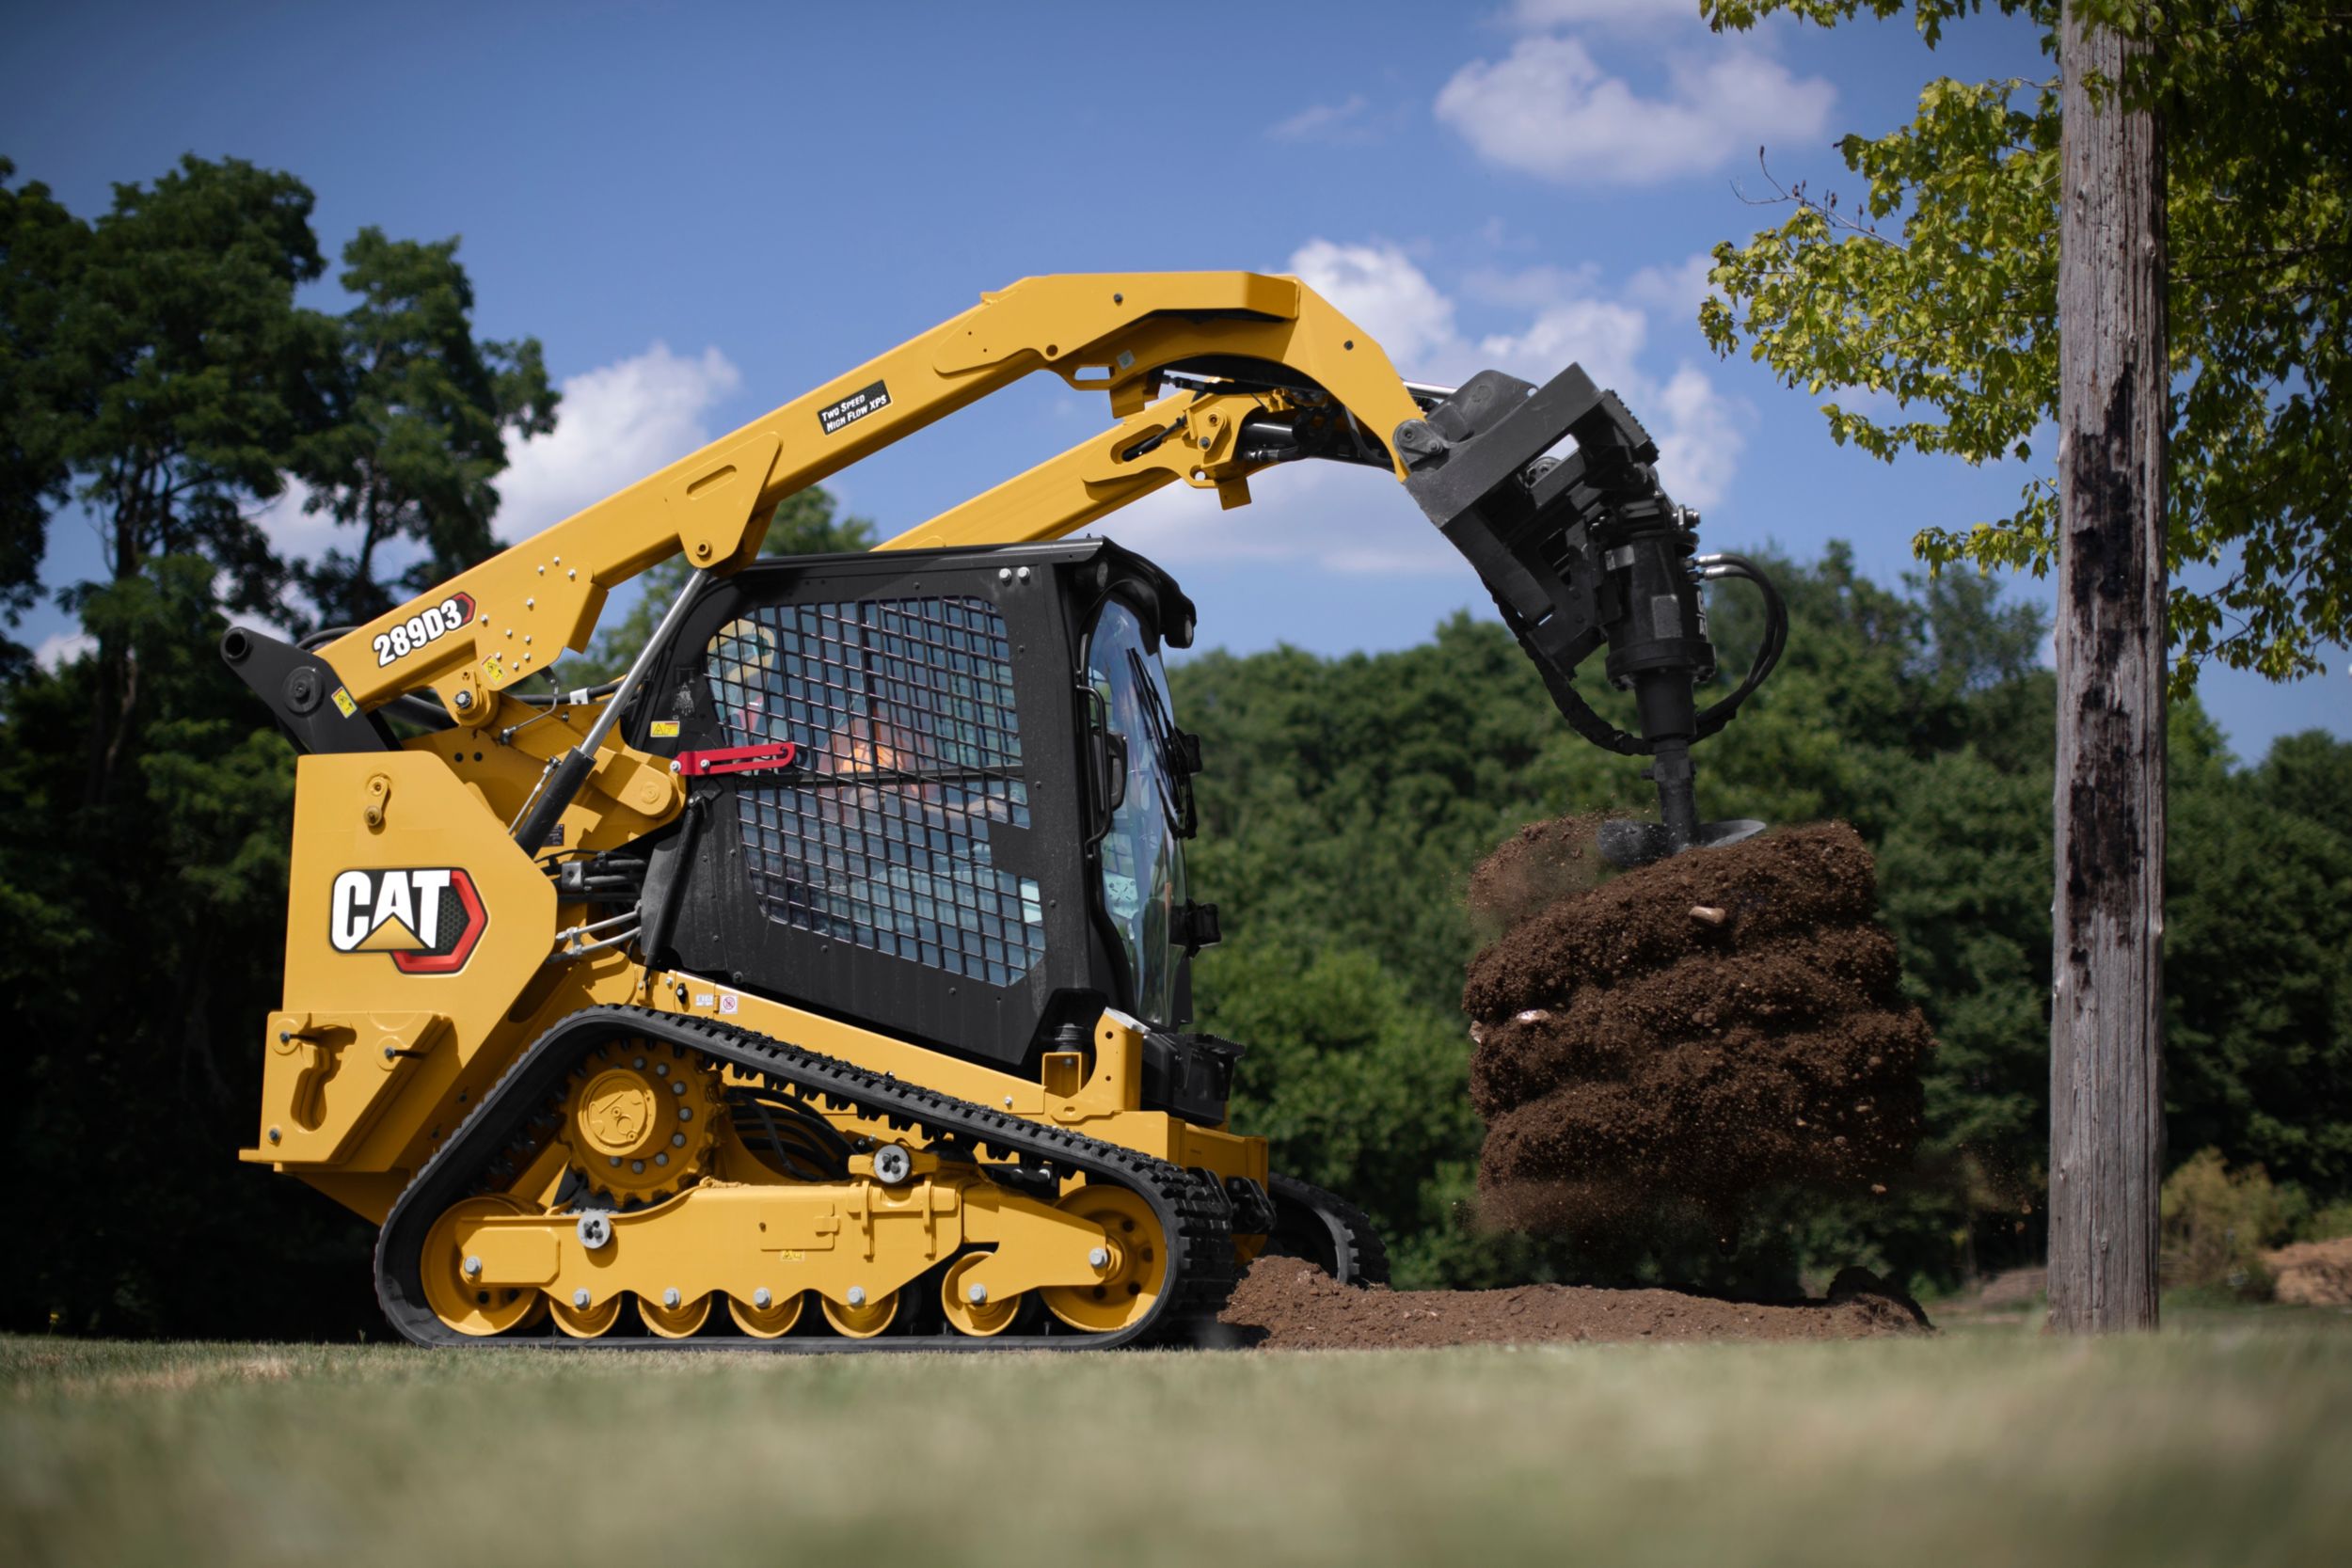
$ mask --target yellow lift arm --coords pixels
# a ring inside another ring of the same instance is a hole
[[[946,323],[807,393],[327,645],[320,654],[360,710],[431,687],[459,722],[477,723],[494,693],[548,667],[563,649],[584,650],[611,589],[676,553],[701,570],[729,572],[753,559],[780,500],[1028,373],[1051,370],[1076,389],[1104,391],[1121,422],[1111,431],[889,543],[895,546],[1056,538],[1170,481],[1218,489],[1227,506],[1247,500],[1240,416],[1268,398],[1188,388],[1152,402],[1170,365],[1247,361],[1279,367],[1329,395],[1404,478],[1386,436],[1421,410],[1381,346],[1296,278],[1223,272],[1071,275],[1024,279]]]

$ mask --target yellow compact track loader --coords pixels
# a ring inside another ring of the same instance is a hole
[[[1184,869],[1200,749],[1172,712],[1160,651],[1192,642],[1195,609],[1166,572],[1108,541],[1054,542],[1171,482],[1243,505],[1257,469],[1309,456],[1389,468],[1481,575],[1572,724],[1603,746],[1652,758],[1661,820],[1616,825],[1610,852],[1630,863],[1740,835],[1755,824],[1698,822],[1688,752],[1732,715],[1777,655],[1776,628],[1742,686],[1702,712],[1694,692],[1713,673],[1698,582],[1755,572],[1738,558],[1694,556],[1694,519],[1658,487],[1654,448],[1618,401],[1572,367],[1540,388],[1490,371],[1454,390],[1406,383],[1372,339],[1295,278],[1218,272],[1029,278],[376,620],[293,644],[237,628],[222,652],[299,748],[283,1006],[268,1019],[259,1141],[242,1156],[295,1176],[378,1224],[377,1293],[392,1325],[419,1344],[720,1341],[787,1349],[1093,1347],[1184,1340],[1217,1313],[1241,1266],[1266,1250],[1311,1258],[1343,1280],[1383,1278],[1383,1246],[1357,1209],[1268,1168],[1267,1144],[1226,1125],[1237,1044],[1189,1031],[1189,959],[1220,933]],[[866,554],[758,560],[765,527],[783,499],[1015,379],[1042,370],[1110,399],[1112,428]],[[562,652],[585,648],[612,588],[681,554],[694,571],[622,679],[583,690],[549,689]],[[1636,695],[1638,735],[1600,720],[1571,684],[1576,664],[1606,644],[1608,675]]]

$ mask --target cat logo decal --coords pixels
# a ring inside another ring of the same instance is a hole
[[[486,911],[469,874],[457,867],[346,870],[335,877],[330,896],[329,937],[335,951],[349,954],[384,954],[405,974],[449,974],[463,969],[487,926]]]

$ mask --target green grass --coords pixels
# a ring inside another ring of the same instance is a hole
[[[813,1358],[117,1343],[0,1338],[0,1559],[31,1563],[856,1563],[860,1568],[1038,1563],[1456,1562],[1480,1557],[1582,1564],[2275,1563],[2352,1561],[2352,1320],[2339,1313],[2214,1313],[2152,1339],[2055,1342],[2012,1319],[1931,1339],[1751,1347],[1576,1347],[1391,1354]]]

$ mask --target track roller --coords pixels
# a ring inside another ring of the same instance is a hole
[[[576,1338],[586,1339],[601,1338],[612,1328],[619,1319],[625,1297],[616,1292],[583,1305],[575,1298],[546,1297],[556,1325],[564,1335]]]
[[[979,1338],[994,1337],[1011,1325],[1019,1312],[1025,1297],[1018,1293],[997,1301],[974,1302],[970,1298],[969,1275],[987,1259],[988,1254],[975,1253],[957,1260],[946,1272],[941,1284],[942,1309],[948,1323],[961,1334]]]
[[[640,1314],[650,1332],[662,1338],[678,1339],[690,1338],[701,1330],[710,1318],[713,1307],[713,1295],[707,1292],[694,1298],[684,1298],[672,1290],[660,1301],[640,1297],[638,1304]],[[674,1305],[668,1297],[678,1297]]]
[[[888,1329],[897,1317],[899,1300],[898,1291],[893,1291],[872,1298],[858,1306],[836,1303],[829,1298],[819,1297],[824,1317],[835,1330],[846,1338],[863,1339],[877,1337]]]
[[[762,1339],[778,1338],[789,1332],[800,1321],[805,1301],[805,1292],[792,1291],[772,1298],[764,1305],[741,1300],[731,1295],[727,1297],[728,1312],[736,1326],[748,1336]]]

